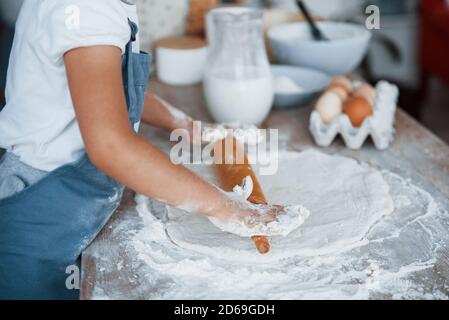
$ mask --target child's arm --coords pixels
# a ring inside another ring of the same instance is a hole
[[[190,136],[192,142],[197,145],[201,145],[202,141],[201,131],[201,127],[198,127],[198,122],[196,122],[189,116],[180,110],[174,107],[167,102],[152,93],[148,92],[145,96],[144,107],[142,115],[142,121],[149,125],[163,129],[169,132],[171,132],[176,129],[185,129]],[[194,137],[194,130],[196,127],[198,134]]]
[[[232,201],[222,192],[181,166],[174,165],[166,155],[144,139],[135,134],[129,124],[121,72],[121,50],[111,46],[98,46],[94,47],[75,49],[65,54],[64,60],[67,72],[69,85],[77,118],[87,151],[91,160],[96,166],[107,174],[138,192],[176,207],[222,218],[226,218],[232,215],[251,215],[258,218],[258,214],[237,203]]]
[[[142,115],[142,121],[146,124],[161,128],[167,131],[172,131],[176,129],[185,129],[190,131],[193,127],[193,119],[191,118],[181,111],[173,107],[167,103],[163,100],[152,93],[148,92],[145,96],[144,108]]]

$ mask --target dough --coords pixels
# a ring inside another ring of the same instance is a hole
[[[348,250],[363,243],[365,235],[382,217],[394,211],[394,204],[389,192],[389,187],[380,172],[370,167],[361,165],[353,159],[337,156],[332,156],[312,150],[300,153],[294,152],[280,152],[279,157],[279,170],[274,176],[260,176],[259,179],[270,204],[295,205],[301,204],[311,212],[304,224],[285,237],[277,236],[270,238],[272,249],[266,256],[257,253],[252,242],[247,238],[224,232],[211,223],[207,217],[188,213],[172,208],[168,209],[169,222],[166,226],[166,231],[171,240],[180,247],[218,258],[235,261],[267,262],[295,256],[315,256]],[[193,166],[190,168],[214,184],[216,182],[213,168],[209,166]]]

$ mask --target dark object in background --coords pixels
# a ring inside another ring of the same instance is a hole
[[[401,87],[401,97],[399,102],[402,107],[414,117],[420,121],[424,120],[424,113],[429,107],[428,102],[432,88],[430,88],[430,83],[432,78],[436,78],[448,86],[449,84],[449,6],[446,0],[421,0],[419,8],[419,21],[420,28],[418,38],[419,36],[419,62],[418,60],[421,76],[420,85],[418,89],[413,88]],[[433,90],[434,95],[436,90]]]
[[[4,22],[0,20],[0,111],[6,103],[5,100],[4,91],[6,84],[6,77],[7,71],[10,52],[12,45],[14,34],[14,30],[7,26]]]
[[[425,98],[425,92],[420,88],[415,88],[393,79],[379,79],[372,75],[368,57],[366,57],[362,63],[361,70],[363,73],[363,77],[374,86],[379,80],[386,80],[399,86],[400,94],[398,104],[400,106],[408,113],[416,119],[420,120],[421,116],[421,106]],[[372,41],[377,42],[382,45],[389,54],[392,60],[399,63],[403,58],[402,54],[398,46],[390,39],[380,34],[375,34]]]
[[[4,90],[3,87],[0,87],[0,111],[6,103],[4,94]]]
[[[305,17],[310,27],[313,38],[318,41],[329,41],[329,40],[318,27],[313,20],[309,10],[308,11],[307,7],[303,1],[298,0],[296,2],[301,11]]]
[[[364,6],[364,8],[369,5],[375,5],[381,8],[381,14],[386,15],[398,15],[411,12],[411,11],[415,11],[416,1],[406,0],[366,0]]]
[[[423,85],[425,86],[429,76],[435,76],[444,82],[449,85],[449,6],[446,0],[422,0],[420,11],[420,62],[423,74]]]
[[[186,32],[188,36],[201,36],[201,37],[205,36],[206,31],[205,20],[206,15],[209,10],[219,5],[219,0],[190,0],[190,6],[189,13],[187,17],[187,23]]]

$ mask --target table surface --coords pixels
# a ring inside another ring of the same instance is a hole
[[[449,146],[405,113],[399,109],[396,118],[396,132],[395,139],[389,149],[382,151],[375,149],[371,141],[367,141],[361,150],[356,151],[347,149],[340,138],[329,147],[322,150],[326,152],[347,156],[393,172],[411,180],[417,185],[428,191],[446,212],[449,208]],[[145,294],[145,290],[133,290],[142,285],[132,268],[125,267],[104,272],[107,265],[114,265],[116,260],[125,261],[132,259],[122,245],[126,232],[125,228],[139,228],[141,221],[135,209],[134,194],[131,190],[126,190],[120,207],[97,238],[82,255],[82,278],[81,299],[93,299],[95,289],[113,287],[116,292],[114,296],[126,299],[144,299],[150,296]],[[312,137],[308,130],[308,120],[312,109],[310,106],[295,110],[279,111],[273,110],[264,124],[265,127],[279,129],[280,148],[299,151],[315,145]],[[204,121],[211,120],[206,108],[200,84],[196,86],[173,88],[154,80],[149,84],[152,91],[195,118]],[[434,266],[423,280],[431,288],[437,286],[449,296],[449,247],[443,246],[438,255]],[[143,125],[140,132],[154,144],[167,151],[171,145],[168,133]],[[156,288],[147,288],[148,293]]]

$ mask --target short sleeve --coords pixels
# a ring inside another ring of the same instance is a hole
[[[48,16],[43,24],[48,29],[49,41],[49,50],[57,56],[61,57],[67,52],[76,48],[103,45],[115,46],[120,48],[124,53],[126,45],[130,39],[130,35],[131,31],[128,22],[127,12],[123,7],[119,0],[46,0],[45,14]]]

